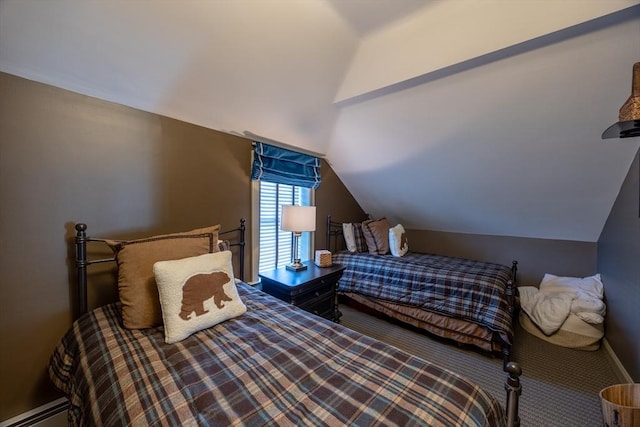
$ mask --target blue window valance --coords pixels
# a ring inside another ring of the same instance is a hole
[[[313,156],[277,147],[259,142],[255,142],[254,154],[252,172],[251,176],[252,180],[263,180],[275,183],[293,185],[303,187],[317,189],[321,182],[320,168],[321,166],[321,159]]]

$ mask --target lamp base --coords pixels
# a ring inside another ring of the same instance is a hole
[[[298,271],[302,271],[307,269],[307,266],[301,263],[299,259],[295,259],[293,262],[285,266],[287,270],[296,272]]]

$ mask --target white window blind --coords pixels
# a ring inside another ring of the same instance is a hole
[[[311,202],[311,189],[295,186],[264,181],[260,181],[259,212],[259,273],[282,267],[291,262],[292,256],[293,234],[280,229],[281,219],[281,206],[286,205],[294,205],[309,206]],[[310,233],[302,233],[299,243],[298,251],[302,261],[308,260],[310,252]]]

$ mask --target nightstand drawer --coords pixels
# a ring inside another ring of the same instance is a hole
[[[333,320],[334,316],[334,296],[332,293],[324,294],[322,298],[313,299],[301,304],[297,305],[300,308],[304,310],[317,315],[328,319]]]
[[[328,296],[333,297],[335,292],[335,288],[333,283],[319,283],[319,286],[306,292],[295,295],[291,295],[291,301],[294,305],[298,305],[302,306],[310,301],[314,301],[318,299],[322,299]]]
[[[294,272],[281,268],[260,274],[262,285],[262,290],[286,302],[293,304],[307,311],[337,322],[341,315],[337,305],[336,287],[345,267],[335,264],[329,267],[319,267],[310,262],[305,262],[307,269],[302,271]]]

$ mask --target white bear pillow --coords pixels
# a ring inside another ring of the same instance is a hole
[[[246,307],[239,297],[234,278],[230,251],[224,251],[176,260],[156,262],[153,267],[155,278],[158,285],[159,296],[165,330],[165,342],[169,344],[181,341],[196,332],[240,315],[246,312]]]
[[[405,231],[402,225],[399,224],[389,229],[389,242],[391,254],[396,257],[400,257],[406,254],[408,250],[408,242]]]

